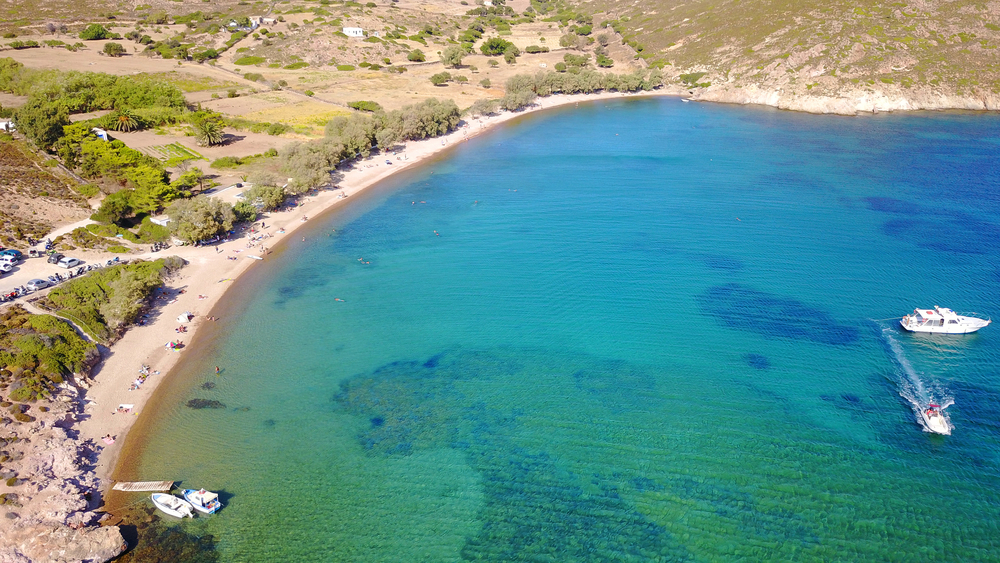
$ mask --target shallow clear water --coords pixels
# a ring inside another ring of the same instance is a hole
[[[1000,118],[989,115],[933,114],[845,118],[658,100],[599,102],[535,115],[462,144],[440,161],[393,179],[311,229],[234,291],[241,303],[222,321],[216,343],[186,365],[185,386],[168,398],[139,462],[141,477],[184,479],[184,485],[223,491],[227,507],[217,515],[183,523],[192,534],[214,534],[222,561],[901,561],[927,557],[971,561],[1000,560],[998,465],[1000,461],[1000,328],[969,336],[931,337],[902,333],[890,318],[934,304],[999,315]],[[923,433],[911,403],[949,400],[953,436]],[[195,410],[184,406],[192,398],[218,400],[226,408]]]

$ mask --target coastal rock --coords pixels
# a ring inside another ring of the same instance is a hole
[[[117,526],[74,529],[66,526],[39,525],[20,529],[11,535],[5,535],[6,547],[0,548],[0,563],[27,563],[34,562],[73,563],[77,562],[102,563],[119,555],[128,547]]]
[[[819,95],[780,87],[720,85],[694,91],[691,97],[696,100],[743,104],[760,104],[783,109],[823,114],[855,115],[861,113],[925,110],[940,110],[951,109],[993,111],[1000,109],[1000,96],[991,92],[971,95],[948,94],[925,89],[901,90],[870,90],[842,88],[834,95]]]
[[[5,496],[0,508],[0,563],[19,562],[105,561],[121,553],[124,544],[119,529],[90,527],[100,515],[92,511],[92,500],[99,487],[99,481],[90,468],[93,452],[91,444],[78,442],[66,426],[71,426],[77,413],[77,405],[54,400],[48,403],[46,412],[38,409],[39,420],[29,424],[0,424],[0,436],[6,438],[4,471],[19,479],[12,484],[0,483],[0,490]]]

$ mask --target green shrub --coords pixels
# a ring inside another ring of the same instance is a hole
[[[5,379],[16,373],[11,386],[14,390],[9,395],[12,400],[31,401],[47,396],[55,385],[64,381],[64,376],[74,372],[83,372],[88,364],[96,355],[96,347],[79,336],[69,324],[50,315],[33,315],[19,305],[13,305],[0,312],[0,364],[14,371],[3,370]],[[22,413],[23,408],[19,405],[13,405],[12,412]],[[3,402],[4,407],[12,406],[11,402]]]
[[[11,477],[6,480],[6,485],[9,487],[13,487],[18,485],[20,480],[16,477]],[[19,415],[15,415],[15,417],[17,416]]]
[[[128,253],[132,251],[129,248],[121,245],[112,245],[107,247],[107,251],[113,253]]]
[[[314,92],[310,90],[305,90],[303,93],[307,96],[311,97],[314,96]]]
[[[79,35],[79,37],[84,40],[99,40],[111,38],[110,32],[103,26],[99,24],[89,24]]]
[[[74,187],[77,192],[81,195],[87,198],[93,197],[99,194],[100,190],[98,186],[94,184],[88,183],[89,184],[75,185]]]
[[[260,82],[264,81],[264,76],[259,73],[251,73],[247,72],[249,73],[245,73],[243,77],[247,80],[255,82]]]
[[[338,71],[352,71],[356,69],[353,65],[343,64],[339,65],[336,66],[336,67]]]
[[[688,73],[679,75],[680,80],[685,84],[692,85],[698,82],[698,78],[699,79],[707,74],[704,72],[698,72],[694,73]]]
[[[280,123],[272,123],[266,128],[266,133],[273,136],[280,135],[289,131],[291,128],[287,125]],[[273,148],[268,150],[274,150]]]
[[[239,65],[255,65],[266,62],[266,58],[258,56],[244,56],[234,61],[234,64]]]
[[[310,66],[305,62],[298,62],[292,63],[283,67],[285,69],[292,70],[296,70]]]
[[[213,168],[221,169],[236,168],[243,164],[242,160],[238,157],[230,156],[224,156],[226,157],[221,157],[213,161],[210,165]]]
[[[423,52],[419,49],[415,49],[408,54],[407,59],[412,62],[422,62],[426,60]]]
[[[15,413],[13,416],[16,421],[23,423],[29,423],[35,420],[32,416],[22,413]],[[10,480],[8,480],[8,486],[14,486],[10,484]]]
[[[525,52],[530,54],[543,53],[549,52],[549,48],[542,46],[531,45],[525,48]]]
[[[372,112],[382,111],[382,106],[376,102],[372,101],[356,101],[354,102],[349,102],[347,107],[361,111]]]

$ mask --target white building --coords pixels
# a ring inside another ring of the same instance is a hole
[[[356,27],[343,27],[342,32],[349,37],[364,37],[364,33],[362,28]]]

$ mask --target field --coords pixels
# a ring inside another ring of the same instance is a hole
[[[194,150],[175,142],[170,144],[149,146],[144,148],[143,151],[152,156],[164,161],[168,161],[174,159],[178,161],[193,160],[208,160],[203,156]]]
[[[186,93],[222,91],[232,88],[239,88],[241,84],[232,80],[227,80],[205,75],[196,75],[185,72],[171,71],[167,72],[149,73],[141,75],[142,76],[165,81],[176,86],[182,91]]]

